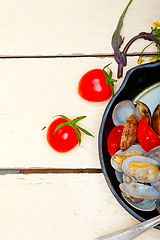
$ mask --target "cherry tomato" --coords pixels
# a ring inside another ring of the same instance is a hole
[[[93,135],[83,128],[76,125],[77,121],[78,121],[86,117],[87,116],[84,116],[78,117],[72,120],[63,115],[58,115],[59,117],[52,122],[49,126],[47,130],[47,141],[48,143],[55,151],[60,152],[67,152],[74,148],[79,142],[79,146],[81,142],[81,134],[80,130],[86,134],[90,136],[94,136]]]
[[[74,130],[71,126],[66,125],[62,127],[55,132],[55,130],[57,127],[59,125],[63,123],[67,122],[67,120],[63,118],[56,118],[49,126],[47,132],[47,140],[49,144],[55,151],[60,152],[66,152],[74,148],[78,143],[78,138]]]
[[[113,95],[114,95],[113,85],[113,81],[114,82],[116,81],[110,78],[112,78],[112,74],[111,69],[109,74],[109,76],[105,70],[106,67],[108,67],[108,65],[101,69],[93,69],[85,73],[81,78],[78,85],[78,94],[84,99],[88,101],[95,102],[99,102],[104,101],[108,99]]]
[[[151,127],[147,122],[147,120],[143,117],[142,117],[138,125],[138,140],[141,146],[144,150],[148,152],[155,147],[160,145],[160,141],[157,136],[153,129]]]
[[[120,146],[120,142],[123,129],[124,126],[120,125],[115,127],[114,127],[109,134],[107,141],[108,153],[109,151],[110,156],[113,156],[119,148]]]

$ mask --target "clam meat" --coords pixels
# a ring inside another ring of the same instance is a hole
[[[159,163],[155,160],[147,157],[141,156],[134,156],[129,158],[128,158],[123,162],[122,167],[122,171],[132,179],[135,181],[141,182],[144,183],[151,183],[159,180],[160,178],[160,168]]]
[[[141,156],[145,155],[146,151],[144,151],[142,147],[138,144],[135,144],[133,145],[125,151],[120,151],[122,150],[117,151],[113,157],[111,159],[111,164],[114,169],[118,171],[121,171],[122,173],[122,164],[125,160],[128,157],[140,155]]]

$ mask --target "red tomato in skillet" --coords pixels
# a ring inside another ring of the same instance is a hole
[[[113,84],[116,80],[112,79],[112,74],[111,69],[109,74],[109,76],[105,70],[106,67],[108,67],[108,65],[101,69],[93,69],[85,73],[81,78],[78,85],[78,94],[84,99],[88,101],[95,102],[99,102],[104,101],[108,99],[113,95],[114,95]]]
[[[109,151],[110,156],[113,156],[119,148],[120,146],[120,142],[122,133],[124,126],[120,125],[115,127],[114,127],[109,134],[107,141],[108,153]]]
[[[55,151],[63,153],[63,152],[67,152],[74,148],[79,142],[79,146],[81,142],[81,131],[88,135],[89,136],[93,136],[93,135],[83,128],[79,126],[76,124],[77,122],[78,121],[86,117],[87,116],[84,116],[78,117],[72,120],[63,115],[58,115],[59,117],[52,121],[47,130],[47,141],[48,143]]]
[[[142,117],[138,125],[138,140],[141,146],[144,150],[148,152],[155,147],[160,145],[160,141],[157,136],[153,129],[151,127],[147,122],[147,120],[143,117]]]

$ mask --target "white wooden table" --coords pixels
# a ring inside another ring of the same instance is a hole
[[[113,77],[116,78],[117,72],[117,65],[113,57],[113,50],[111,46],[111,38],[121,14],[129,0],[67,0],[30,0],[26,1],[18,0],[0,0],[0,170],[0,240],[85,240],[93,240],[99,237],[138,223],[116,200],[109,189],[102,173],[98,155],[98,134],[103,114],[109,100],[101,103],[92,103],[82,100],[77,93],[77,87],[80,77],[87,71],[94,68],[102,68],[107,64],[112,62],[111,68],[113,72]],[[80,125],[92,133],[95,138],[82,135],[82,145],[65,154],[58,154],[49,147],[46,141],[46,128],[56,114],[62,114],[72,118],[83,115],[88,117],[81,121]],[[126,42],[141,31],[150,31],[153,22],[160,21],[160,7],[159,0],[133,0],[125,18],[124,25],[122,33]],[[139,40],[130,47],[127,66],[124,70],[124,76],[127,70],[137,65],[138,55],[146,44],[145,40]],[[158,229],[153,229],[137,238],[142,240],[159,239],[160,233]],[[145,59],[147,63],[149,56],[157,49],[153,46],[146,51]],[[115,91],[117,91],[124,77],[115,84]],[[8,169],[12,171],[1,172]]]

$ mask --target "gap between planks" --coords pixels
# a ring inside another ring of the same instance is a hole
[[[105,54],[100,53],[94,54],[88,54],[78,53],[74,53],[72,54],[65,54],[49,55],[10,55],[0,55],[0,59],[11,59],[31,58],[72,58],[93,57],[99,58],[112,57],[113,59],[114,55],[113,53],[107,54],[103,53]],[[134,53],[129,54],[128,52],[127,57],[131,57],[140,56],[140,55],[144,57],[152,57],[158,54],[156,52],[152,53],[144,53],[136,52]]]
[[[54,168],[4,168],[2,169],[1,167],[0,171],[0,175],[13,174],[97,174],[102,173],[102,170],[98,168],[92,168],[78,169]]]

